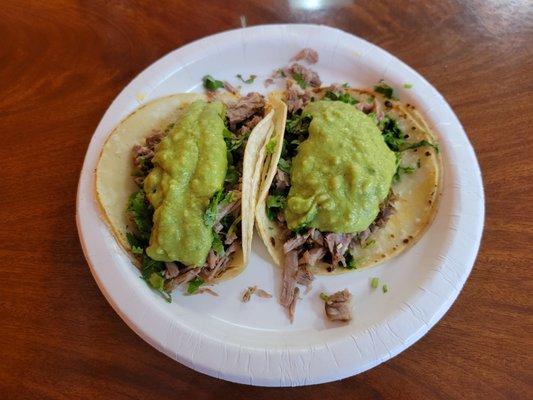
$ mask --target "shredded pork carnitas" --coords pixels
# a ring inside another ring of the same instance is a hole
[[[237,100],[227,104],[227,116],[230,130],[232,131],[236,130],[239,124],[245,125],[248,132],[262,119],[265,105],[265,99],[260,93],[252,92]]]
[[[351,320],[351,302],[352,296],[350,292],[346,289],[337,292],[332,295],[328,296],[325,301],[325,310],[327,318],[332,321],[342,321],[346,322]]]
[[[264,290],[259,288],[258,288],[256,284],[255,286],[251,286],[246,289],[242,296],[242,302],[247,302],[252,298],[250,297],[254,294],[261,298],[270,298],[273,296],[272,295]]]

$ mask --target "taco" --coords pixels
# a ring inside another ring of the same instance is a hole
[[[268,113],[263,95],[251,93],[244,97],[204,95],[190,93],[173,95],[155,100],[138,109],[127,117],[112,131],[103,148],[96,170],[96,192],[103,216],[117,240],[127,251],[134,263],[140,268],[142,278],[169,301],[171,292],[177,285],[188,284],[187,293],[213,291],[201,287],[239,274],[245,267],[250,252],[259,175],[256,169],[264,142],[272,130],[273,112]]]
[[[276,111],[273,136],[265,146],[269,153],[262,167],[263,180],[256,210],[256,222],[260,236],[276,264],[283,268],[280,304],[287,307],[292,320],[299,284],[309,287],[315,275],[328,275],[344,273],[377,264],[399,254],[417,241],[434,217],[439,197],[441,181],[439,149],[435,137],[413,106],[404,104],[393,98],[385,85],[376,86],[374,90],[358,90],[335,84],[326,88],[300,85],[288,79],[286,91],[271,94],[269,102]]]

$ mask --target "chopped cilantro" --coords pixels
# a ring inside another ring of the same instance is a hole
[[[156,290],[169,302],[171,301],[171,295],[164,289],[165,277],[164,279],[165,264],[160,261],[156,261],[152,259],[144,252],[141,259],[141,270],[142,278],[147,282],[149,286]]]
[[[128,201],[127,210],[139,233],[139,238],[144,241],[148,241],[149,240],[152,228],[152,220],[153,210],[146,199],[144,190],[141,189],[130,196]]]
[[[382,291],[383,293],[387,293],[388,291],[388,285],[384,284],[382,287]]]
[[[289,173],[290,173],[291,163],[291,162],[284,159],[285,158],[280,158],[278,162],[278,168],[284,172]]]
[[[404,137],[405,135],[399,126],[396,120],[387,115],[378,123],[378,126],[382,131],[383,136],[386,143],[391,150],[396,151],[400,151],[400,147],[405,141]]]
[[[402,86],[406,89],[411,89],[413,86],[413,84],[407,83],[406,83]]]
[[[159,291],[163,291],[164,287],[164,277],[161,275],[156,273],[152,273],[148,278],[148,282],[152,288],[153,288]]]
[[[340,101],[348,104],[352,104],[353,105],[358,103],[358,100],[355,99],[347,93],[341,93],[337,94],[331,91],[327,91],[325,95],[325,97],[331,100],[336,101]]]
[[[207,209],[206,210],[203,217],[204,223],[206,226],[211,227],[213,226],[217,217],[218,211],[218,206],[219,204],[223,205],[231,203],[233,200],[233,193],[234,192],[230,191],[224,194],[223,190],[218,190],[211,199]]]
[[[227,145],[227,151],[232,152],[240,148],[248,138],[248,135],[243,134],[242,136],[236,137],[230,136],[232,137],[225,137],[226,147]]]
[[[141,238],[134,234],[130,232],[126,232],[126,238],[130,246],[132,252],[139,255],[143,253],[143,249],[147,243],[147,242],[141,239]]]
[[[292,74],[293,79],[296,81],[299,86],[303,89],[307,88],[308,84],[300,73],[296,72]]]
[[[246,84],[250,84],[253,83],[257,76],[252,74],[253,75],[250,75],[248,79],[245,80],[240,73],[235,76],[242,81],[242,82]]]
[[[233,184],[237,183],[239,178],[239,174],[235,166],[231,165],[229,165],[227,171],[225,179],[225,183],[226,182]]]
[[[349,88],[350,86],[351,85],[347,82],[346,82],[342,84],[342,87],[345,88]]]
[[[215,232],[213,230],[213,240],[211,248],[216,252],[218,256],[222,256],[224,253],[225,252],[224,247],[219,235]]]
[[[386,98],[391,99],[393,98],[394,91],[392,87],[391,87],[382,81],[381,80],[379,84],[374,86],[374,90],[379,93],[384,95]]]
[[[189,294],[193,294],[197,292],[200,287],[204,282],[205,281],[201,278],[198,277],[193,280],[189,282],[187,289],[187,293]]]
[[[285,78],[286,76],[286,75],[283,69],[281,69],[281,68],[277,70],[277,72],[281,77]]]
[[[379,283],[379,278],[375,277],[374,276],[371,280],[371,285],[372,289],[376,289],[378,287]]]
[[[322,292],[319,295],[320,299],[324,301],[325,302],[327,302],[329,298],[329,296]]]
[[[290,118],[287,119],[286,125],[285,129],[287,133],[297,135],[303,134],[307,134],[312,119],[312,115],[308,113],[303,113],[300,115],[294,115]]]
[[[266,204],[266,209],[267,215],[270,220],[274,220],[276,218],[276,214],[285,206],[286,202],[286,197],[283,195],[270,195],[267,197]]]
[[[404,167],[400,165],[398,165],[397,169],[393,177],[393,178],[395,182],[399,182],[401,179],[401,174],[412,174],[416,169],[415,167],[409,166]]]
[[[266,152],[269,154],[273,154],[276,146],[277,142],[275,139],[271,139],[266,146]]]
[[[347,251],[346,256],[345,254],[346,264],[346,268],[349,269],[357,269],[358,265],[360,264],[361,258],[355,258],[352,253],[351,251]]]
[[[405,142],[401,147],[400,151],[403,151],[420,147],[426,146],[433,147],[438,154],[440,151],[438,145],[429,142],[425,140],[421,140],[421,141],[413,143],[411,143]]]
[[[207,227],[212,227],[216,219],[218,211],[218,205],[222,200],[224,196],[223,191],[219,189],[211,199],[208,208],[207,208],[203,217],[204,223]]]
[[[207,75],[202,78],[204,88],[210,91],[215,91],[220,88],[224,87],[224,85],[223,81],[217,80],[210,75]]]

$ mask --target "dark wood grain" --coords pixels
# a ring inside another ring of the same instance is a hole
[[[196,398],[275,399],[383,399],[533,398],[533,366],[532,243],[533,162],[533,4],[527,1],[390,1],[325,2],[329,4],[313,12],[295,6],[306,2],[224,1],[195,2],[59,1],[3,1],[0,10],[0,120],[1,134],[0,281],[0,399]],[[239,16],[245,14],[249,25],[279,22],[313,22],[335,26],[374,42],[407,62],[433,83],[452,105],[474,144],[482,169],[486,193],[486,227],[477,263],[460,297],[440,323],[413,347],[378,368],[342,381],[313,387],[268,389],[242,386],[207,377],[178,364],[147,345],[124,324],[105,301],[90,274],[79,245],[75,223],[75,193],[82,160],[93,131],[110,102],[137,73],[169,51],[195,39],[240,25]]]

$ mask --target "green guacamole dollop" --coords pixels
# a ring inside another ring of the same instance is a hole
[[[200,266],[204,264],[213,240],[212,228],[205,225],[203,218],[211,197],[222,188],[227,170],[227,153],[223,134],[225,127],[224,123],[225,109],[223,104],[219,102],[208,103],[204,101],[195,101],[187,107],[157,148],[153,161],[154,167],[145,180],[144,187],[148,200],[154,208],[153,225],[149,246],[145,251],[152,259],[160,261],[178,261],[189,266]]]
[[[284,213],[289,229],[293,230],[303,226],[315,227],[320,230],[342,233],[355,233],[366,229],[377,216],[380,204],[388,194],[396,167],[396,157],[385,143],[380,131],[372,119],[351,105],[338,101],[318,101],[309,104],[303,111],[312,115],[308,138],[300,144],[297,155],[292,159],[291,178],[291,185]]]

